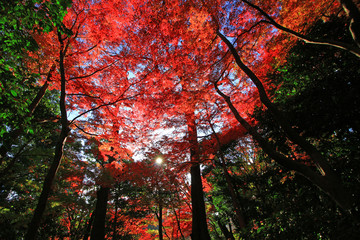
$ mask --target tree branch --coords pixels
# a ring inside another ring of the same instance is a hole
[[[217,34],[228,46],[237,64],[244,73],[250,78],[257,88],[259,93],[261,102],[266,106],[288,138],[301,147],[316,165],[321,175],[316,173],[309,167],[293,160],[289,159],[275,150],[274,146],[260,135],[244,118],[242,118],[230,99],[230,97],[221,92],[218,87],[217,82],[213,83],[217,92],[226,102],[236,118],[241,124],[253,137],[264,151],[266,153],[278,163],[290,169],[298,172],[311,181],[330,196],[337,204],[349,213],[353,214],[357,211],[352,212],[354,201],[352,196],[343,186],[340,179],[334,171],[329,165],[323,155],[312,145],[295,131],[287,121],[282,112],[275,107],[270,100],[260,80],[242,61],[236,50],[227,38],[218,31]]]
[[[81,79],[85,78],[90,77],[101,71],[102,71],[107,68],[108,68],[120,60],[115,60],[114,62],[108,65],[106,65],[106,66],[96,70],[92,73],[90,74],[76,77],[72,77],[68,79],[70,80]]]
[[[73,124],[75,120],[88,113],[99,109],[103,107],[104,107],[108,106],[113,105],[121,101],[128,100],[135,97],[139,95],[139,94],[129,97],[125,98],[119,98],[116,100],[115,101],[103,104],[100,105],[94,108],[88,110],[82,113],[77,116],[72,120],[71,121],[69,124],[69,125]]]
[[[278,23],[269,15],[262,9],[258,6],[252,3],[247,0],[241,0],[245,3],[259,12],[266,18],[268,23],[273,25],[276,28],[306,42],[307,43],[321,45],[325,45],[334,47],[346,50],[352,53],[358,57],[360,57],[360,48],[357,46],[355,46],[341,42],[336,41],[332,40],[318,39],[320,40],[313,39],[283,26]]]
[[[82,128],[80,127],[76,124],[74,124],[76,128],[77,128],[86,134],[93,136],[100,136],[97,134],[90,133],[86,131]]]
[[[354,41],[357,45],[359,48],[360,46],[360,12],[356,4],[351,0],[339,0],[340,3],[350,19],[350,23],[349,28],[351,34]]]

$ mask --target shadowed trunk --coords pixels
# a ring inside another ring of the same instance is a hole
[[[200,166],[199,146],[198,146],[196,125],[195,118],[195,114],[193,113],[191,114],[187,114],[187,121],[188,131],[190,146],[190,156],[192,165],[191,168],[191,184],[192,218],[192,232],[191,236],[192,240],[210,240],[210,238],[207,225],[206,216],[204,197],[201,175]]]
[[[163,220],[162,205],[161,201],[160,199],[159,208],[159,212],[157,216],[158,220],[158,228],[159,240],[163,240],[163,228],[162,230],[163,226]]]
[[[221,230],[221,231],[224,235],[226,239],[236,240],[235,239],[233,235],[227,228],[224,224],[223,225],[219,219],[218,218],[217,222]]]
[[[105,239],[105,226],[106,218],[107,206],[108,196],[110,192],[110,188],[108,187],[103,187],[101,186],[99,190],[97,192],[97,200],[94,214],[95,214],[92,228],[90,240],[100,240]]]
[[[63,149],[68,135],[70,131],[68,124],[66,109],[65,101],[66,95],[66,84],[64,62],[65,53],[64,50],[64,43],[62,37],[60,33],[58,33],[58,37],[60,44],[60,53],[59,62],[60,66],[61,88],[60,100],[61,120],[61,132],[55,149],[55,153],[54,158],[46,176],[41,194],[36,208],[32,219],[29,225],[28,230],[25,236],[25,240],[34,240],[38,231],[40,225],[41,219],[45,210],[48,199],[50,195],[51,190],[57,171],[60,165],[63,154]]]
[[[356,4],[351,0],[339,0],[343,8],[347,14],[350,20],[350,22],[349,29],[353,39],[359,48],[360,46],[360,12]]]
[[[176,220],[178,228],[179,231],[181,235],[181,239],[185,239],[185,238],[182,232],[181,227],[180,218],[181,212],[180,212],[181,210],[179,209],[179,217],[178,214],[176,212],[175,208],[174,211],[173,209]]]

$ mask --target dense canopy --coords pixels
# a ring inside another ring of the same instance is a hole
[[[360,212],[360,119],[360,3],[355,0],[326,1],[274,0],[206,0],[16,0],[1,2],[0,9],[0,225],[0,239],[190,239],[195,240],[218,239],[355,239],[359,236]]]

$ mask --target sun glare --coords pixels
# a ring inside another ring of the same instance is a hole
[[[155,160],[156,164],[162,165],[161,164],[163,163],[163,159],[161,157],[157,157]]]

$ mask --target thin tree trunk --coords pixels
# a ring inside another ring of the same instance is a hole
[[[61,119],[61,131],[57,145],[56,145],[54,158],[46,177],[44,182],[42,191],[36,208],[32,219],[29,225],[27,233],[25,236],[25,240],[34,240],[38,231],[40,225],[41,219],[45,210],[46,206],[56,174],[58,169],[60,165],[63,154],[63,149],[68,135],[70,131],[68,124],[66,109],[65,101],[66,95],[66,84],[64,62],[65,53],[63,40],[60,33],[58,33],[58,36],[60,44],[60,56],[59,61],[60,65],[61,87],[60,101]]]
[[[57,65],[53,64],[50,69],[45,82],[41,88],[39,90],[36,96],[31,103],[28,108],[29,112],[28,112],[27,116],[31,116],[34,112],[36,108],[37,107],[44,96],[49,86],[49,82],[51,81],[52,74],[54,71]]]
[[[97,200],[95,210],[95,215],[93,225],[92,227],[90,240],[101,240],[105,239],[105,225],[106,219],[107,205],[108,197],[110,190],[110,188],[101,186],[99,190],[97,192]]]
[[[360,12],[356,4],[351,0],[339,0],[343,8],[347,14],[350,20],[350,22],[349,29],[353,39],[359,48],[360,46]]]
[[[55,69],[55,63],[51,68],[47,76],[47,78],[45,82],[42,87],[41,87],[37,93],[37,94],[31,103],[28,107],[28,113],[24,116],[26,117],[24,118],[31,117],[35,110],[45,94],[47,89],[49,85],[49,81],[51,81],[51,78],[52,74]],[[9,151],[11,150],[11,146],[6,145],[8,144],[3,144],[0,148],[0,163],[1,165],[6,156]],[[19,128],[12,131],[8,133],[8,137],[7,138],[14,140],[18,138],[21,133],[23,133],[23,127],[22,124]]]
[[[239,223],[240,228],[245,228],[246,226],[245,218],[244,217],[242,212],[241,207],[237,198],[237,193],[236,195],[235,189],[232,183],[231,178],[231,177],[228,172],[226,166],[223,161],[222,159],[220,164],[221,164],[223,172],[224,173],[227,184],[227,186],[230,192],[230,195],[237,219]]]
[[[221,231],[224,235],[227,240],[229,239],[234,240],[235,240],[234,236],[233,236],[232,232],[231,232],[227,229],[226,225],[222,224],[219,218],[217,221],[217,222],[221,230]]]
[[[224,174],[228,189],[229,189],[230,193],[230,195],[235,212],[240,228],[245,228],[246,224],[245,219],[242,212],[240,204],[237,197],[236,191],[232,182],[230,174],[228,172],[225,161],[225,157],[220,148],[221,144],[220,140],[213,127],[212,123],[209,120],[209,124],[214,135],[217,141],[219,147],[218,152],[219,150],[220,160],[220,164]]]
[[[226,224],[221,223],[221,220],[217,217],[216,216],[213,218],[214,222],[214,226],[213,228],[216,234],[217,239],[221,239],[219,234],[220,233],[216,232],[216,228],[215,225],[217,224],[219,227],[221,231],[227,240],[229,239],[233,240],[234,238],[234,237],[231,230],[230,231],[226,228]],[[214,208],[215,208],[212,197],[209,197],[209,201]],[[215,222],[216,220],[216,224]]]
[[[179,216],[177,215],[176,210],[177,209],[173,209],[174,213],[177,223],[178,229],[181,235],[182,239],[186,239],[185,238],[182,232],[181,228],[181,224],[180,220],[181,222],[180,218],[181,212],[180,212],[181,210],[179,209]]]
[[[160,198],[159,208],[158,223],[159,227],[158,225],[159,240],[163,240],[163,228],[162,230],[163,226],[162,221],[163,216],[162,207],[161,199]]]

